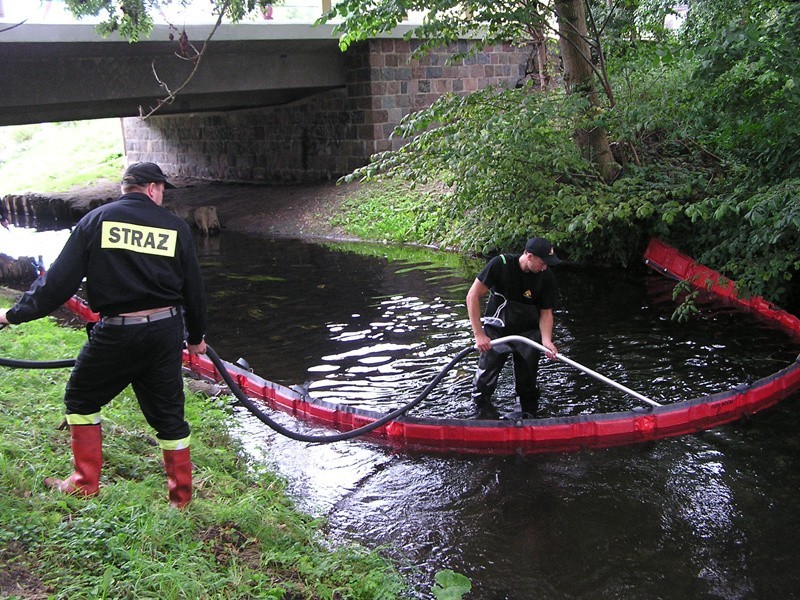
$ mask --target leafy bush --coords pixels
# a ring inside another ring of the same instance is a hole
[[[800,123],[796,117],[800,108],[800,78],[796,66],[800,60],[800,4],[786,3],[772,10],[765,4],[756,6],[748,18],[738,19],[728,27],[718,32],[709,32],[707,42],[698,48],[696,68],[693,75],[695,100],[699,105],[698,116],[705,116],[704,132],[708,141],[732,163],[743,168],[744,181],[762,183],[800,176]]]
[[[347,178],[369,180],[382,176],[400,178],[418,185],[438,180],[444,186],[439,201],[417,206],[432,228],[426,232],[431,237],[421,241],[487,253],[525,239],[533,228],[542,234],[552,231],[552,208],[560,204],[559,191],[574,187],[577,180],[596,178],[571,141],[563,110],[570,105],[561,94],[538,94],[529,89],[489,89],[464,97],[450,95],[442,97],[428,109],[409,115],[398,128],[397,134],[412,141],[402,149],[377,155],[372,163]]]
[[[603,183],[573,143],[572,132],[578,124],[586,128],[578,102],[560,92],[534,92],[531,88],[482,90],[464,97],[446,96],[427,109],[408,116],[394,133],[411,141],[399,151],[383,153],[347,179],[371,180],[385,176],[415,184],[439,181],[445,188],[435,201],[407,205],[430,226],[413,234],[425,237],[416,240],[484,254],[518,248],[527,235],[548,235],[564,255],[574,260],[625,265],[637,260],[648,237],[658,235],[739,282],[740,289],[782,304],[800,295],[798,251],[800,150],[800,79],[795,67],[800,61],[800,4],[778,1],[731,0],[693,4],[689,19],[679,38],[649,26],[649,39],[636,38],[637,28],[662,9],[644,3],[609,28],[629,37],[609,45],[608,66],[617,102],[594,117],[606,129],[623,170],[614,182]]]
[[[762,296],[779,303],[785,303],[798,294],[797,276],[800,270],[797,254],[799,231],[800,124],[796,117],[800,110],[800,78],[795,67],[800,59],[800,5],[784,2],[753,3],[719,29],[697,29],[692,32],[703,41],[698,50],[689,94],[695,108],[697,135],[718,158],[726,173],[724,184],[710,191],[707,197],[687,207],[687,214],[694,222],[692,241],[696,256],[736,280],[742,291]]]
[[[371,180],[385,176],[414,183],[443,182],[444,188],[437,202],[418,203],[413,207],[430,227],[427,238],[415,240],[486,254],[520,247],[530,235],[546,235],[574,260],[625,265],[638,258],[648,235],[668,232],[687,204],[699,200],[708,180],[708,172],[692,168],[690,155],[703,152],[679,138],[666,118],[637,125],[635,119],[645,114],[667,115],[675,111],[660,110],[670,96],[666,88],[680,88],[678,76],[663,77],[668,70],[659,62],[646,76],[644,68],[628,77],[629,97],[625,110],[615,108],[598,118],[617,136],[623,156],[632,155],[621,177],[609,185],[603,182],[572,141],[573,125],[581,111],[576,101],[560,92],[538,93],[529,88],[512,89],[486,89],[466,97],[448,96],[440,98],[431,108],[408,116],[396,132],[411,141],[404,148],[376,156],[371,164],[345,178]],[[662,76],[662,86],[652,85]]]

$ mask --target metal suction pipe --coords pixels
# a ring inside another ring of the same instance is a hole
[[[619,383],[614,381],[579,363],[559,353],[555,353],[555,358],[578,369],[591,376],[628,394],[652,406],[657,407],[662,406],[661,404]],[[526,344],[535,348],[543,352],[548,355],[550,351],[543,345],[523,336],[515,335],[511,335],[498,338],[491,341],[491,345],[494,346],[505,343],[514,342]]]

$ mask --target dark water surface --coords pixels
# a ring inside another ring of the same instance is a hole
[[[301,508],[326,519],[333,540],[385,547],[412,584],[411,598],[429,598],[434,572],[449,568],[469,576],[477,599],[800,598],[800,520],[798,516],[800,477],[797,396],[746,420],[692,436],[604,450],[522,456],[469,456],[398,451],[369,440],[307,446],[276,435],[244,411],[239,413],[247,449],[284,473]],[[258,374],[286,385],[306,384],[312,397],[388,410],[411,400],[454,354],[472,343],[464,302],[465,293],[482,263],[426,251],[362,245],[336,247],[226,234],[199,247],[212,311],[209,341],[226,360],[244,357]],[[723,304],[702,300],[700,317],[684,324],[673,322],[672,283],[643,269],[626,272],[565,266],[556,268],[562,300],[556,314],[555,342],[563,354],[661,403],[697,397],[771,374],[796,360],[800,344],[754,316]],[[640,402],[559,362],[543,362],[540,377],[544,392],[542,417],[631,408]],[[439,386],[414,415],[469,417],[473,356]],[[508,371],[496,397],[500,412],[514,409],[513,380]],[[304,431],[322,431],[278,414],[276,420]]]
[[[409,579],[412,598],[429,598],[435,572],[449,568],[469,576],[474,588],[468,597],[481,600],[664,599],[784,599],[800,597],[800,444],[797,395],[749,419],[695,435],[604,450],[531,455],[489,456],[398,451],[370,439],[311,446],[276,435],[245,411],[236,409],[247,450],[282,473],[301,508],[326,519],[329,536],[336,542],[356,542],[385,549]],[[482,262],[422,250],[361,245],[329,246],[224,233],[220,238],[198,241],[210,304],[209,342],[224,359],[246,358],[257,374],[285,385],[306,385],[313,397],[388,411],[412,399],[457,352],[473,343],[463,299]],[[554,339],[563,354],[661,403],[701,396],[774,373],[796,360],[800,344],[751,314],[704,299],[700,316],[688,323],[673,323],[672,283],[644,269],[625,272],[562,265],[556,269],[561,298]],[[559,362],[543,362],[539,377],[543,390],[542,417],[631,408],[640,402]],[[469,417],[473,355],[448,377],[413,414]],[[506,372],[495,401],[501,412],[514,410],[513,378]],[[302,431],[322,431],[278,413],[275,420]]]

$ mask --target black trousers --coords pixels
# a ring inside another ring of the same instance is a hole
[[[474,382],[475,390],[473,396],[476,402],[489,402],[497,386],[499,377],[509,355],[512,355],[515,384],[515,390],[523,407],[530,409],[537,406],[540,393],[538,388],[537,381],[540,354],[538,350],[526,344],[513,343],[496,346],[486,352],[481,353],[479,360]],[[518,334],[540,343],[541,337],[539,332],[528,331]],[[492,340],[502,336],[492,328],[486,326],[485,330]]]
[[[65,394],[66,412],[70,414],[95,414],[128,386],[132,386],[141,409],[148,423],[162,440],[179,440],[189,436],[190,428],[184,417],[185,400],[182,375],[182,352],[184,340],[183,317],[179,314],[170,318],[138,325],[109,325],[100,320],[92,330],[90,339],[81,350],[67,385]]]

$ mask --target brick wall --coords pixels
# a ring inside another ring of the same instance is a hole
[[[373,126],[372,151],[378,152],[401,147],[405,141],[401,139],[388,139],[394,128],[407,113],[428,107],[439,97],[446,93],[467,93],[493,85],[506,85],[512,87],[525,76],[526,68],[530,55],[530,49],[507,46],[490,48],[471,58],[448,66],[448,61],[456,52],[467,52],[471,42],[461,41],[456,46],[430,52],[421,60],[409,60],[411,53],[419,47],[420,42],[389,39],[379,39],[369,41],[369,72],[367,76],[371,93],[371,117]]]
[[[170,175],[229,181],[241,181],[279,184],[320,182],[335,179],[367,163],[371,154],[403,146],[403,139],[390,139],[391,132],[407,113],[427,107],[444,92],[465,93],[491,85],[513,85],[524,77],[530,50],[511,46],[495,47],[456,65],[447,65],[447,60],[455,51],[466,51],[468,42],[460,42],[453,48],[431,52],[421,60],[410,60],[411,52],[419,42],[377,38],[357,45],[347,51],[347,84],[345,88],[325,92],[283,106],[183,116],[153,116],[146,120],[123,118],[126,151],[129,161],[147,160],[158,162]]]

